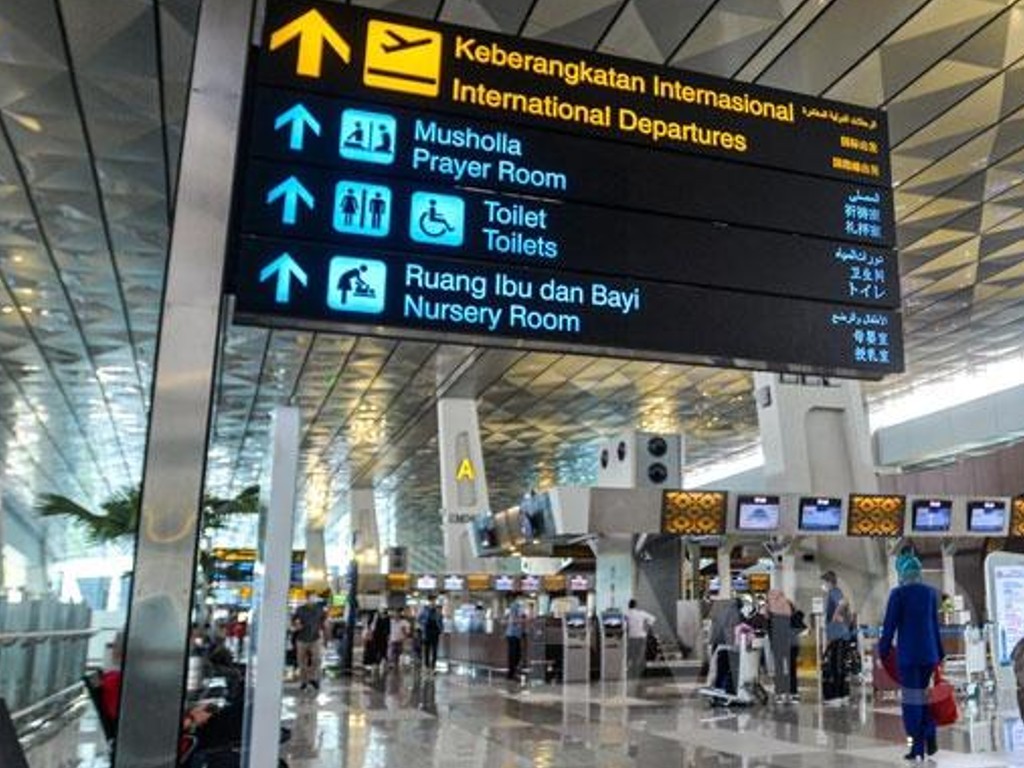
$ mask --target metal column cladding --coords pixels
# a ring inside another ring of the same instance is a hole
[[[115,761],[116,768],[169,768],[177,764],[200,511],[216,354],[234,161],[253,12],[252,0],[206,0],[202,5],[191,84],[155,370],[128,628]]]
[[[249,122],[237,188],[233,284],[240,321],[362,333],[877,378],[903,368],[898,270],[885,117],[881,112],[690,72],[348,6],[311,2],[271,2],[250,95]]]

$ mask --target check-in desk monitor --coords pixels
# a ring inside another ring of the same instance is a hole
[[[626,617],[622,612],[616,609],[608,609],[602,613],[600,618],[601,636],[601,680],[622,680],[624,675],[626,652]]]
[[[736,506],[736,530],[744,532],[761,532],[772,533],[778,529],[780,518],[780,496],[738,495]]]
[[[967,524],[968,532],[975,534],[985,534],[993,536],[1005,536],[1007,531],[1009,519],[1009,505],[1007,499],[970,499],[966,501]]]
[[[953,503],[951,499],[913,499],[911,506],[911,523],[913,533],[936,534],[949,533],[952,527]]]
[[[799,501],[799,530],[804,533],[841,533],[843,519],[842,499],[830,497],[801,497]]]
[[[567,683],[574,682],[589,682],[590,674],[590,625],[586,611],[569,611],[563,617],[563,681]]]

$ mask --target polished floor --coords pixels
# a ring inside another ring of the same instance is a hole
[[[300,692],[294,684],[285,685],[284,717],[292,722],[292,738],[284,754],[292,768],[500,768],[555,767],[645,768],[687,766],[811,768],[830,766],[857,768],[900,764],[904,749],[898,706],[893,701],[874,703],[865,695],[840,708],[826,708],[809,701],[795,706],[770,705],[734,711],[712,709],[696,696],[694,684],[652,681],[638,686],[609,685],[521,686],[500,680],[444,674],[431,678],[408,671],[352,681],[326,681],[320,693]],[[953,768],[986,768],[997,766],[1024,766],[1024,728],[1014,706],[966,705],[959,723],[940,732],[940,751],[931,765]],[[82,723],[86,738],[74,752],[51,750],[30,755],[31,768],[98,768],[105,764],[87,717]]]
[[[610,685],[530,687],[444,675],[432,680],[409,672],[351,683],[329,683],[319,695],[290,695],[286,708],[295,721],[288,757],[292,767],[399,768],[430,766],[449,768],[552,768],[559,766],[618,768],[674,766],[778,766],[782,767],[847,766],[862,768],[899,763],[905,750],[897,705],[884,701],[875,706],[866,698],[839,708],[825,708],[809,703],[796,706],[770,706],[739,711],[712,710],[695,695],[695,685],[652,682],[639,686]],[[1024,730],[1016,711],[967,707],[961,724],[943,730],[934,765],[978,768],[1024,764]]]

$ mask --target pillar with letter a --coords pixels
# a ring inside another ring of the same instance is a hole
[[[469,522],[475,515],[490,510],[489,497],[480,437],[476,400],[464,398],[444,398],[438,400],[438,428],[442,507],[442,523],[445,557],[448,570],[458,572],[479,568],[481,563],[472,556],[469,539]]]

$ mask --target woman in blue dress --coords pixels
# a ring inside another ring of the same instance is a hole
[[[937,751],[936,727],[927,705],[927,690],[933,673],[944,657],[939,630],[939,598],[936,590],[921,582],[921,561],[912,553],[908,552],[898,556],[896,568],[900,583],[890,594],[878,651],[880,658],[885,659],[891,653],[895,639],[897,661],[902,689],[902,711],[905,731],[912,744],[907,760],[923,760]]]

